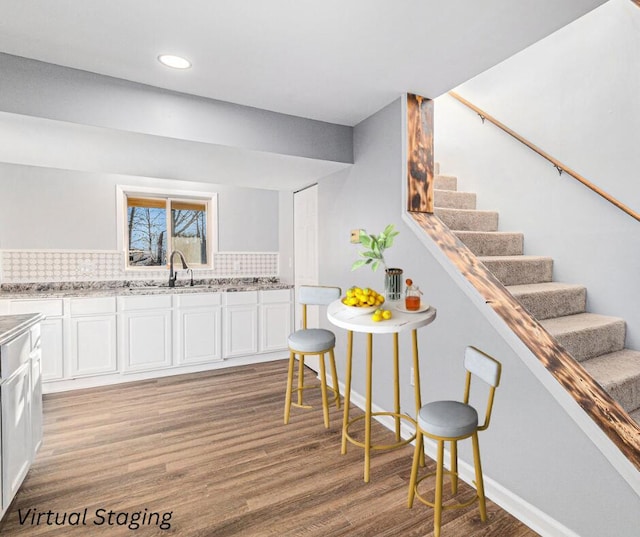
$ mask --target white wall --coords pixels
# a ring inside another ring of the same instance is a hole
[[[628,0],[612,0],[540,42],[457,88],[460,94],[636,211],[640,211],[639,148],[640,140],[640,9]],[[459,189],[478,192],[478,208],[499,210],[501,230],[524,231],[526,254],[550,255],[554,260],[554,279],[587,285],[588,311],[625,318],[627,325],[627,346],[640,350],[640,224],[565,174],[560,178],[553,166],[490,124],[483,125],[477,115],[449,97],[444,96],[436,100],[435,125],[436,160],[441,163],[442,173],[459,176]]]
[[[424,290],[424,298],[438,309],[437,319],[431,326],[421,329],[419,338],[424,399],[458,397],[462,389],[462,356],[465,345],[476,345],[500,359],[504,369],[502,384],[497,393],[495,412],[490,429],[480,435],[485,475],[582,537],[609,535],[631,536],[640,526],[640,499],[553,397],[486,318],[492,314],[489,307],[470,299],[443,267],[423,246],[401,219],[404,203],[402,197],[404,153],[402,147],[402,101],[396,101],[357,126],[355,130],[355,166],[326,178],[319,182],[320,257],[320,280],[322,284],[335,284],[345,289],[354,284],[366,285],[382,291],[383,274],[363,269],[350,273],[351,262],[356,258],[357,247],[349,243],[350,229],[366,228],[370,232],[379,232],[388,223],[395,223],[400,233],[388,256],[389,264],[400,267]],[[374,343],[374,402],[386,409],[392,409],[391,336],[376,336]],[[408,334],[400,334],[402,409],[412,414],[414,402],[409,381],[410,351]],[[354,337],[354,389],[363,395],[364,356],[364,336]],[[334,329],[338,338],[336,354],[339,362],[339,376],[343,379],[346,338],[344,330]],[[461,459],[470,462],[470,451],[465,444]]]
[[[225,185],[166,180],[110,174],[88,173],[0,163],[0,249],[80,249],[117,250],[116,216],[116,185],[131,185],[218,193],[218,251],[279,251],[279,196],[277,191],[233,187]]]

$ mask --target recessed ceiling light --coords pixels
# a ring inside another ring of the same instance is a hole
[[[185,58],[174,55],[164,54],[159,56],[158,57],[158,61],[164,65],[172,68],[179,69],[187,69],[191,67],[191,62]]]

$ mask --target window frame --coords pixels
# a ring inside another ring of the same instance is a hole
[[[117,250],[123,252],[124,271],[144,271],[168,269],[170,264],[160,265],[139,266],[129,265],[129,249],[127,227],[128,204],[126,200],[130,197],[137,198],[164,199],[167,207],[167,223],[171,223],[171,201],[178,201],[204,203],[207,208],[207,237],[206,241],[207,257],[207,264],[188,265],[195,270],[213,269],[213,254],[218,251],[218,197],[216,192],[207,192],[135,186],[116,185],[117,233]],[[170,253],[174,237],[173,238],[172,226],[168,225],[167,234],[167,248]]]

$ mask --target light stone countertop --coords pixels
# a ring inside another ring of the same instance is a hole
[[[43,314],[36,314],[3,315],[0,315],[0,345],[4,344],[19,335],[44,318]]]
[[[280,282],[273,278],[230,278],[210,280],[196,280],[193,287],[186,282],[180,282],[174,287],[169,287],[167,281],[139,281],[85,282],[42,283],[15,284],[3,284],[0,288],[0,299],[18,299],[96,297],[175,294],[233,292],[269,290],[292,289],[294,285]]]

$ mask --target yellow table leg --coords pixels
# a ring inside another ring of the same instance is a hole
[[[333,392],[336,396],[336,408],[339,409],[340,407],[340,397],[339,380],[337,374],[334,352],[333,348],[329,350],[331,373],[332,371],[332,377],[333,381],[332,385],[334,392]]]
[[[397,332],[393,334],[394,356],[394,410],[396,415],[395,418],[395,432],[396,442],[400,442],[401,439],[400,430],[401,421],[400,416],[400,396],[399,373],[399,353],[398,334]]]
[[[352,357],[353,335],[353,331],[347,331],[347,348],[346,365],[345,384],[344,405],[343,422],[342,437],[341,454],[346,454],[347,450],[347,430],[349,421],[350,399],[351,384],[352,364]]]
[[[365,454],[364,482],[368,483],[370,478],[370,466],[371,444],[371,429],[372,407],[372,347],[373,337],[372,333],[367,333],[367,349],[366,372],[366,399],[365,422],[365,444],[364,448]]]
[[[416,409],[415,419],[416,417],[416,426],[417,426],[418,416],[420,409],[422,405],[421,400],[421,392],[419,363],[418,342],[418,336],[417,331],[415,328],[412,332],[413,360],[414,380],[414,393]],[[420,458],[420,465],[425,467],[424,450],[421,451]]]

